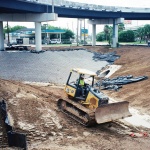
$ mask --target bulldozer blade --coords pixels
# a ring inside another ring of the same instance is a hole
[[[123,119],[123,118],[131,116],[131,114],[128,109],[129,103],[130,102],[124,101],[122,102],[112,103],[104,105],[101,106],[96,109],[95,114],[95,119],[98,124],[105,123],[105,122],[109,122],[119,119]]]

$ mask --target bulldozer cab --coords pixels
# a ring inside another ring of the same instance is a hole
[[[89,90],[89,88],[94,86],[94,78],[96,75],[97,74],[93,72],[85,69],[84,69],[75,68],[71,70],[66,84],[65,90],[68,95],[78,99],[81,100],[85,100],[88,94]]]

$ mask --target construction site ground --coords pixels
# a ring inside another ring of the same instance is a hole
[[[27,144],[29,150],[150,150],[150,138],[149,136],[150,132],[148,128],[141,127],[137,127],[133,125],[124,123],[120,121],[115,121],[111,123],[100,124],[93,127],[88,128],[81,125],[64,114],[58,110],[57,105],[57,100],[61,98],[65,98],[66,96],[63,89],[59,87],[49,84],[26,84],[20,81],[16,81],[10,80],[0,79],[0,97],[2,97],[6,100],[8,116],[11,124],[14,130],[27,135]],[[119,48],[114,49],[104,46],[98,46],[94,47],[83,47],[90,50],[100,52],[109,52],[116,51],[121,57],[113,64],[122,65],[121,69],[114,73],[111,77],[122,76],[127,75],[140,76],[145,75],[150,77],[150,49],[149,47],[127,46],[123,46]],[[141,114],[145,114],[150,115],[150,78],[147,79],[147,80],[125,85],[118,92],[114,91],[102,91],[110,97],[118,101],[123,100],[128,101],[130,106],[138,110]]]

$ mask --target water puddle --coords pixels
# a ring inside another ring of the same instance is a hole
[[[133,115],[131,116],[120,120],[126,124],[132,125],[136,127],[139,127],[150,128],[150,115],[145,114],[141,115],[141,114],[138,110],[133,108],[129,108],[129,112]],[[110,103],[116,103],[119,102],[114,99],[109,97],[110,101]]]
[[[133,125],[138,127],[142,126],[143,127],[150,128],[150,116],[146,114],[140,115],[139,111],[133,108],[130,108],[129,110],[132,115],[133,116],[124,119],[124,120]]]
[[[5,51],[8,53],[18,53],[27,52],[31,52],[29,51],[25,51],[27,50],[21,51],[15,50],[7,51],[9,50]]]

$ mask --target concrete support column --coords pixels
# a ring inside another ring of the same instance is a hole
[[[115,24],[115,33],[116,43],[118,43],[118,24]]]
[[[116,23],[116,19],[113,19],[113,34],[112,43],[112,47],[115,47],[113,48],[117,47],[118,39],[118,24]]]
[[[35,41],[36,47],[36,51],[41,51],[42,50],[41,41],[42,43],[41,38],[41,22],[35,22]]]
[[[118,24],[119,24],[124,22],[124,18],[116,18],[118,19],[113,19],[113,40],[112,47],[117,47],[118,39]]]
[[[112,47],[116,47],[115,32],[115,19],[113,19],[113,30],[112,43]]]
[[[3,27],[3,23],[4,22],[0,21],[0,51],[3,50],[4,50],[4,40]]]
[[[92,24],[92,46],[95,46],[96,44],[96,24]]]

